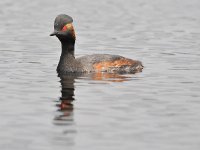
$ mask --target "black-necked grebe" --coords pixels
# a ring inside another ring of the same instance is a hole
[[[74,28],[72,24],[73,20],[70,16],[63,14],[61,14],[56,17],[54,24],[54,32],[49,36],[54,36],[55,34],[60,41],[62,46],[62,51],[57,69],[58,74],[61,75],[69,73],[82,73],[87,72],[85,73],[94,72],[99,72],[120,73],[132,73],[141,72],[143,68],[143,66],[141,62],[136,60],[134,60],[117,55],[103,54],[97,54],[82,56],[84,57],[75,58],[74,51],[74,46],[76,38]]]

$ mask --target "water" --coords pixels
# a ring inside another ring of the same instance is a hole
[[[0,120],[0,149],[7,150],[17,149],[38,150],[38,149],[47,150],[61,149],[76,150],[82,149],[109,150],[135,149],[142,150],[186,150],[190,149],[195,150],[200,149],[200,109],[200,68],[200,27],[200,0],[156,0],[152,1],[144,0],[109,0],[95,1],[91,0],[57,1],[50,0],[20,1],[5,0],[0,2],[0,73]],[[101,53],[118,54],[142,61],[145,67],[142,73],[131,75],[118,75],[100,74],[74,77],[70,76],[60,81],[55,71],[60,54],[60,42],[54,37],[48,37],[53,30],[53,20],[59,13],[65,13],[73,16],[77,36],[76,51],[77,56],[95,53]]]

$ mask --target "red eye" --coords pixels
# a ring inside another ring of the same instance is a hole
[[[62,31],[66,31],[67,30],[67,26],[65,25],[62,29]]]

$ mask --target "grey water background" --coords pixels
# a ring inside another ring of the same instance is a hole
[[[21,0],[17,1],[9,0],[0,1],[0,112],[0,150],[19,150],[23,149],[32,150],[49,150],[60,149],[77,150],[81,149],[102,150],[120,150],[124,149],[151,150],[198,150],[200,146],[200,47],[200,0],[156,0],[152,1],[146,0],[103,0],[99,1],[89,0],[37,0],[31,1]],[[74,91],[73,109],[59,110],[62,86],[55,70],[60,56],[60,42],[54,37],[48,37],[53,30],[53,20],[60,13],[70,14],[74,19],[74,25],[77,37],[76,46],[76,56],[97,53],[117,54],[142,61],[145,67],[142,73],[115,76],[103,75],[80,77],[71,80]]]

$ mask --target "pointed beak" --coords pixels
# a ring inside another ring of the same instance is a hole
[[[58,31],[54,31],[54,32],[49,35],[52,36],[58,35]]]

